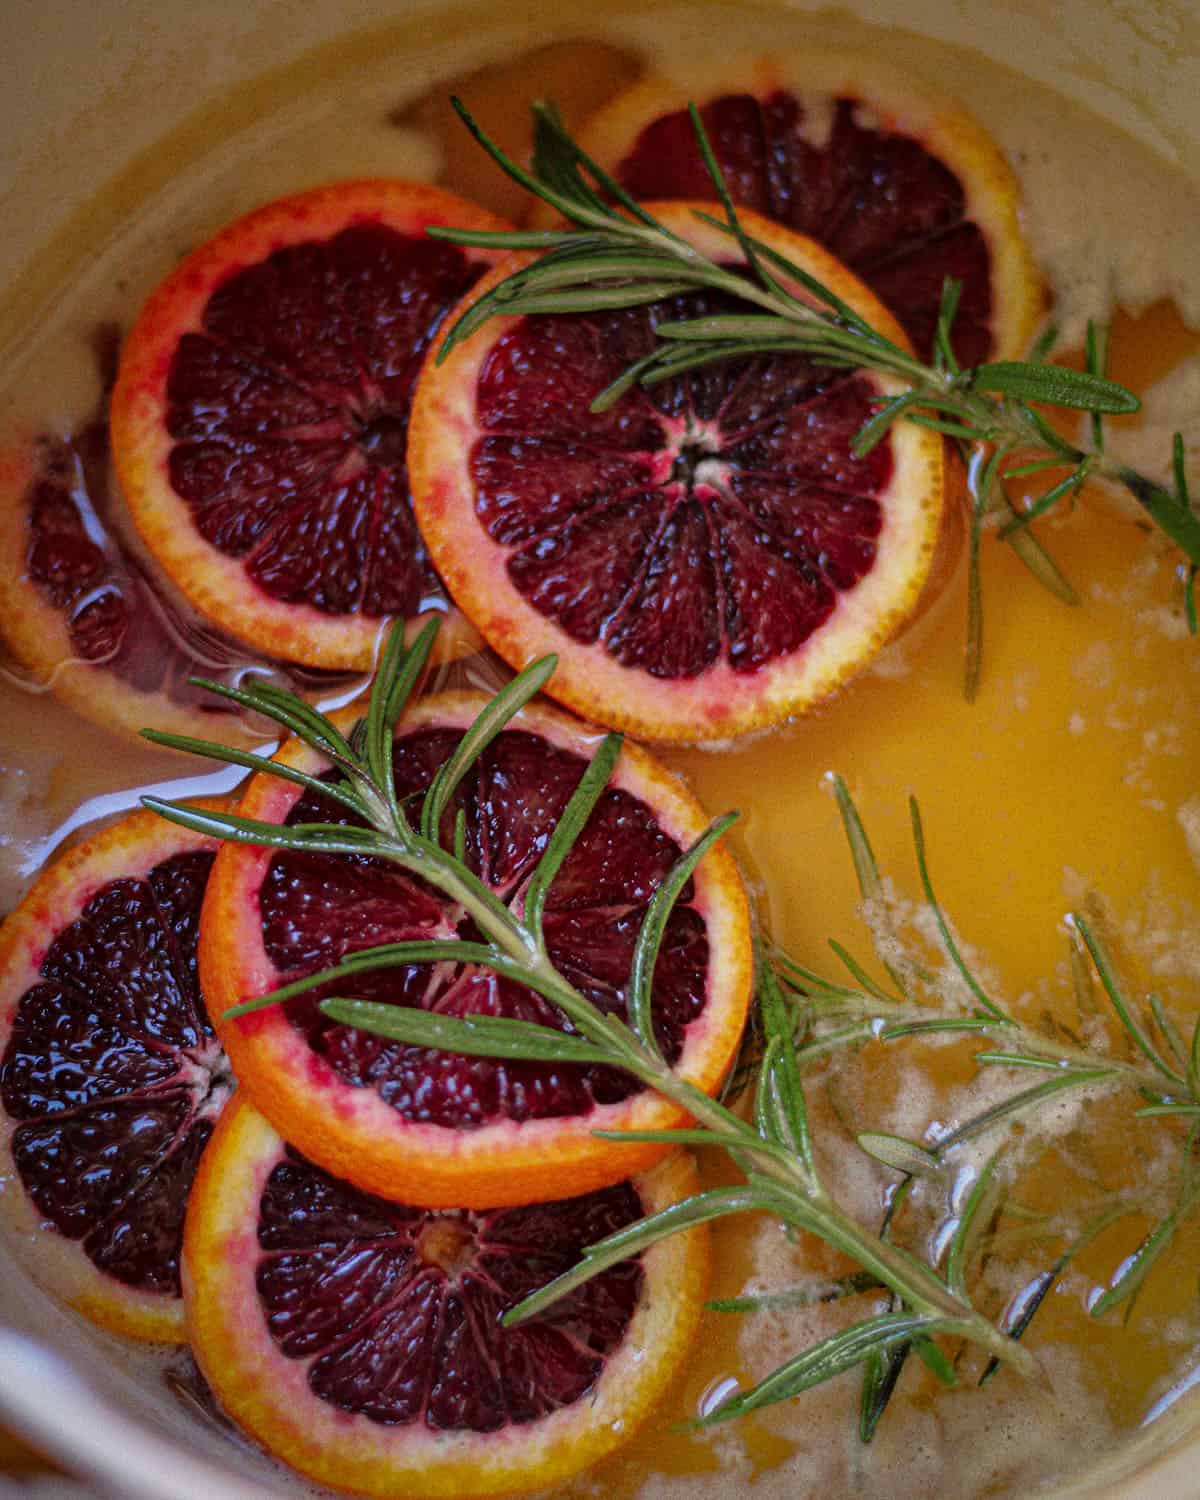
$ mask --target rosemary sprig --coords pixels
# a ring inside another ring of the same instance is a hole
[[[480,942],[402,942],[360,951],[343,963],[233,1008],[227,1016],[244,1015],[315,988],[346,984],[368,969],[446,960],[482,964],[544,996],[560,1012],[568,1031],[516,1020],[438,1017],[417,1009],[336,997],[321,1002],[330,1018],[408,1043],[466,1053],[563,1062],[599,1062],[622,1069],[682,1107],[695,1123],[677,1130],[611,1133],[614,1139],[714,1146],[727,1152],[744,1176],[743,1185],[700,1193],[590,1246],[578,1265],[509,1312],[508,1322],[529,1318],[605,1268],[693,1225],[739,1212],[769,1212],[790,1228],[811,1232],[846,1255],[893,1297],[894,1311],[862,1321],[798,1354],[754,1389],[737,1395],[703,1420],[716,1421],[788,1397],[904,1341],[931,1342],[941,1335],[967,1340],[1028,1376],[1036,1369],[1030,1354],[972,1307],[962,1287],[867,1229],[841,1208],[817,1169],[811,1146],[792,1011],[770,965],[764,965],[760,1010],[765,1049],[750,1122],[680,1077],[664,1062],[653,1033],[650,990],[657,953],[669,912],[699,861],[734,819],[719,818],[678,862],[653,896],[637,940],[628,990],[628,1022],[600,1011],[554,967],[543,938],[540,916],[548,889],[602,793],[620,752],[620,736],[610,735],[581,778],[526,889],[533,901],[518,911],[500,902],[465,865],[444,814],[455,786],[482,750],[545,682],[554,664],[550,657],[526,669],[485,706],[427,792],[417,826],[393,794],[390,741],[433,640],[430,628],[406,651],[398,625],[390,639],[363,718],[348,737],[320,714],[253,685],[243,691],[253,706],[320,752],[341,775],[331,782],[209,742],[155,733],[154,741],[275,774],[326,796],[355,814],[363,826],[311,823],[288,827],[150,798],[145,802],[169,820],[219,838],[267,846],[381,859],[415,873],[462,905],[481,933]]]
[[[856,981],[854,986],[820,975],[776,948],[769,956],[779,991],[791,1006],[801,1068],[869,1041],[886,1043],[919,1033],[977,1036],[986,1043],[973,1057],[976,1066],[1043,1075],[931,1140],[917,1141],[882,1131],[859,1131],[856,1144],[876,1161],[902,1176],[889,1201],[880,1234],[890,1239],[916,1180],[939,1175],[958,1147],[1002,1134],[1068,1093],[1126,1092],[1141,1119],[1176,1117],[1193,1123],[1182,1153],[1174,1201],[1089,1307],[1096,1318],[1133,1299],[1182,1226],[1200,1207],[1200,1017],[1194,1022],[1188,1044],[1157,994],[1147,997],[1145,1021],[1123,983],[1097,923],[1077,912],[1067,916],[1072,978],[1081,1017],[1097,1016],[1096,980],[1130,1055],[1121,1057],[1101,1041],[1085,1042],[1062,1025],[1040,1028],[1001,1006],[972,972],[932,884],[919,808],[910,798],[913,840],[922,891],[958,994],[906,954],[880,900],[884,883],[855,804],[840,777],[830,777],[854,863],[873,947],[902,995],[889,994],[840,943],[830,946]],[[1000,1325],[1016,1340],[1022,1337],[1052,1286],[1073,1259],[1117,1219],[1134,1211],[1129,1202],[1108,1203],[1012,1306]],[[904,1363],[916,1343],[901,1338],[866,1362],[860,1405],[860,1437],[869,1442],[891,1398]],[[998,1153],[981,1170],[946,1249],[946,1282],[963,1295],[970,1248],[965,1221],[977,1222],[988,1184],[994,1183]],[[990,1379],[996,1367],[990,1360],[980,1384]]]
[[[1102,418],[1139,409],[1138,397],[1105,376],[1107,338],[1095,325],[1089,331],[1086,369],[1078,372],[1045,362],[1050,342],[1040,344],[1029,361],[995,361],[962,369],[952,349],[952,330],[961,288],[951,281],[944,286],[931,362],[919,360],[872,328],[826,285],[745,231],[695,105],[691,121],[724,218],[698,212],[697,217],[729,236],[744,257],[747,274],[739,274],[698,251],[652,216],[573,141],[552,105],[534,104],[533,167],[525,170],[489,138],[458,99],[452,102],[472,135],[507,175],[560,213],[572,228],[492,234],[437,226],[428,233],[461,245],[538,251],[538,257],[499,283],[457,320],[438,355],[441,360],[492,316],[586,312],[642,306],[699,289],[721,293],[746,311],[657,323],[658,344],[595,397],[592,410],[605,410],[636,384],[649,386],[708,364],[749,356],[796,352],[837,368],[873,370],[901,383],[854,439],[855,454],[866,454],[898,420],[913,421],[957,441],[967,452],[971,514],[966,691],[973,698],[979,681],[983,631],[978,562],[980,535],[986,521],[1001,520],[1000,533],[1042,583],[1070,603],[1075,593],[1028,531],[1029,523],[1070,498],[1094,475],[1123,485],[1185,557],[1185,611],[1195,632],[1195,573],[1200,564],[1200,517],[1191,504],[1182,459],[1182,439],[1176,438],[1173,488],[1167,489],[1107,453]],[[1061,475],[1032,507],[1018,512],[1004,487],[1009,478],[1056,470]],[[1035,409],[1041,405],[1081,411],[1090,418],[1090,443],[1069,442]]]

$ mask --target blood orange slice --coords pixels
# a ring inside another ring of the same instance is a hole
[[[732,361],[626,395],[602,415],[588,410],[593,398],[654,343],[655,320],[728,310],[716,297],[699,294],[645,310],[492,320],[423,372],[413,410],[409,463],[419,524],[455,600],[497,651],[517,667],[553,650],[561,660],[547,690],[587,717],[651,739],[689,742],[742,734],[806,709],[835,690],[912,614],[931,566],[943,510],[943,452],[936,435],[901,422],[866,458],[853,457],[851,439],[895,386],[883,377],[829,370],[793,354]],[[889,337],[904,342],[896,322],[846,270],[812,242],[748,213],[748,230],[819,278]],[[729,239],[694,216],[700,205],[652,204],[656,217],[711,257],[734,261]],[[523,263],[512,259],[481,281],[464,306]]]
[[[488,1496],[553,1486],[613,1451],[630,1437],[678,1372],[699,1322],[708,1269],[707,1233],[691,1229],[611,1268],[535,1318],[509,1329],[500,1325],[502,1313],[576,1262],[586,1245],[693,1192],[697,1179],[689,1158],[677,1152],[639,1179],[566,1200],[481,1213],[432,1212],[368,1196],[304,1160],[240,1097],[227,1109],[204,1156],[188,1212],[184,1256],[189,1328],[198,1363],[228,1414],[272,1453],[303,1473],[335,1488],[376,1496]]]
[[[421,357],[445,313],[495,257],[433,243],[423,233],[433,223],[499,230],[505,223],[457,196],[423,185],[389,181],[345,182],[277,201],[232,224],[182,263],[145,305],[123,352],[112,412],[114,459],[134,519],[152,553],[185,595],[207,616],[270,656],[327,668],[369,668],[385,616],[420,621],[450,606],[413,521],[404,458],[410,399]],[[456,632],[442,628],[442,651],[454,650]]]
[[[197,1163],[232,1085],[227,1066],[207,1016],[195,973],[200,904],[213,860],[214,842],[138,812],[82,843],[48,869],[0,930],[0,1160],[6,1180],[0,1211],[34,1277],[94,1321],[133,1338],[180,1342],[184,1336],[179,1271],[184,1209]]]
[[[976,120],[962,106],[925,82],[859,53],[816,50],[752,60],[713,59],[706,67],[689,65],[687,78],[648,76],[622,93],[591,118],[580,133],[580,142],[639,199],[712,197],[711,182],[699,154],[686,105],[697,103],[735,201],[817,240],[854,271],[892,312],[922,356],[930,355],[944,277],[953,277],[964,286],[954,333],[954,349],[964,364],[1021,356],[1044,311],[1043,286],[1021,232],[1018,182],[1001,152]]]
[[[679,1108],[609,1068],[462,1057],[388,1041],[325,1019],[312,991],[271,1009],[223,1020],[230,1007],[337,962],[355,950],[390,941],[473,937],[471,924],[435,890],[388,865],[230,844],[219,853],[203,912],[200,957],[205,994],[241,1086],[283,1136],[320,1165],[370,1191],[436,1207],[492,1207],[561,1197],[611,1184],[659,1159],[664,1147],[597,1141],[595,1129],[662,1129],[680,1122]],[[566,977],[605,1011],[622,1013],[633,947],[646,905],[673,863],[707,826],[702,811],[682,785],[644,752],[626,744],[611,782],[549,892],[544,925],[550,958]],[[736,1049],[749,999],[752,966],[746,897],[732,857],[719,847],[705,858],[669,921],[654,977],[653,1003],[660,1046],[679,1073],[710,1092],[719,1085]],[[486,750],[457,796],[466,823],[466,859],[498,898],[518,906],[533,868],[596,746],[595,737],[554,709],[530,706]],[[476,965],[389,969],[356,977],[352,994],[450,1015],[506,1015],[562,1027],[558,1012],[535,994]],[[443,694],[410,707],[396,732],[395,773],[398,793],[414,817],[425,790],[485,701],[472,694]],[[276,777],[253,779],[239,809],[246,816],[282,825],[341,818],[338,809]],[[281,752],[287,763],[320,772],[316,755],[292,742]]]
[[[119,529],[119,510],[111,476],[108,405],[116,370],[120,333],[115,325],[101,324],[93,335],[98,390],[95,410],[68,435],[41,432],[0,450],[0,636],[37,691],[48,689],[82,715],[110,729],[135,734],[144,726],[206,738],[215,732],[249,743],[261,740],[216,698],[189,685],[191,675],[228,678],[248,665],[245,653],[213,631],[201,631],[134,551]]]

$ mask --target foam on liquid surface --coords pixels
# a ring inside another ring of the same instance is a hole
[[[984,544],[985,678],[977,704],[961,699],[964,584],[961,563],[940,600],[857,683],[813,718],[737,749],[673,754],[714,814],[735,805],[746,814],[738,838],[775,938],[806,964],[834,973],[829,936],[868,956],[848,857],[822,773],[835,768],[847,778],[903,909],[921,925],[905,800],[919,796],[937,891],[998,989],[1013,1004],[1062,1007],[1069,992],[1061,914],[1099,893],[1132,974],[1185,1017],[1200,1004],[1200,788],[1200,650],[1182,634],[1175,556],[1136,525],[1088,502],[1042,535],[1082,597],[1073,611],[1041,592],[1005,547]],[[828,1311],[716,1318],[672,1405],[623,1457],[572,1486],[567,1494],[707,1500],[755,1480],[759,1495],[999,1494],[1093,1452],[1146,1411],[1184,1370],[1200,1329],[1187,1289],[1153,1283],[1136,1311],[1162,1334],[1146,1357],[1120,1363],[1125,1332],[1086,1319],[1086,1299],[1138,1238],[1131,1224],[1080,1262],[1039,1317],[1053,1400],[1002,1375],[983,1395],[967,1388],[937,1398],[919,1378],[906,1383],[870,1450],[856,1445],[853,1377],[702,1439],[671,1430],[721,1378],[755,1379],[832,1325]],[[655,7],[601,18],[563,6],[557,35],[604,37],[614,81],[639,53],[686,76],[689,58],[828,42],[869,46],[964,95],[1011,156],[1025,182],[1029,233],[1055,287],[1067,342],[1114,299],[1145,319],[1124,323],[1116,374],[1155,387],[1147,416],[1123,435],[1135,460],[1161,472],[1171,422],[1197,419],[1195,342],[1158,309],[1169,296],[1200,325],[1200,195],[1150,152],[1047,91],[966,54],[897,33],[867,34],[847,22],[717,6]],[[86,344],[98,322],[129,323],[145,295],[182,253],[255,202],[341,175],[439,176],[446,152],[419,100],[432,81],[494,66],[484,91],[494,112],[534,91],[569,89],[588,55],[565,45],[557,62],[497,69],[531,39],[500,15],[452,41],[435,37],[407,68],[367,43],[318,57],[291,103],[232,135],[214,113],[211,136],[150,199],[133,202],[119,236],[65,276],[53,310],[14,343],[0,402],[0,442],[72,427],[97,396]],[[60,826],[82,802],[189,772],[181,760],[124,746],[44,698],[0,685],[0,790],[6,816],[0,855],[0,901],[12,905]],[[847,1109],[872,1127],[914,1131],[979,1107],[991,1078],[974,1085],[960,1051],[900,1048],[864,1058],[864,1073],[814,1088],[813,1111],[834,1139]],[[1149,1124],[1130,1133],[1104,1101],[1059,1112],[1030,1192],[1085,1191],[1087,1174],[1118,1174],[1122,1151],[1143,1151],[1143,1174],[1165,1194],[1171,1165]],[[717,1230],[717,1296],[822,1278],[836,1265],[820,1246],[789,1242],[773,1224],[739,1223]],[[868,1218],[880,1212],[885,1176],[848,1149],[829,1161],[843,1198]],[[1100,1122],[1094,1161],[1083,1161],[1078,1126],[1086,1110]],[[1014,1288],[1040,1264],[1033,1255],[1005,1268]],[[1194,1265],[1200,1238],[1192,1232],[1179,1247],[1180,1265]],[[139,1367],[122,1396],[160,1386]],[[45,1324],[57,1342],[69,1341],[62,1314]]]

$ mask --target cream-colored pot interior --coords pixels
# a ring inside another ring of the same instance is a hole
[[[39,301],[69,261],[85,267],[90,246],[100,246],[141,198],[170,191],[173,149],[186,167],[216,108],[229,111],[221,127],[235,148],[238,128],[294,91],[307,51],[367,28],[383,26],[405,94],[422,86],[406,72],[406,46],[452,59],[456,43],[478,46],[480,23],[469,11],[442,11],[434,28],[428,18],[433,6],[392,0],[206,0],[201,6],[169,0],[43,0],[5,7],[0,112],[0,222],[0,345],[37,321]],[[78,1325],[6,1264],[0,1283],[0,1386],[0,1416],[69,1466],[122,1496],[177,1500],[301,1493],[226,1436],[113,1347],[83,1336]],[[1196,177],[1200,175],[1200,43],[1191,0],[843,0],[842,11],[872,23],[907,27],[1007,63],[1112,119]],[[1200,1494],[1200,1390],[1059,1494],[1180,1500]],[[503,8],[505,31],[517,44],[542,40],[560,12],[553,0],[520,0]],[[238,87],[262,74],[271,75],[256,94]]]

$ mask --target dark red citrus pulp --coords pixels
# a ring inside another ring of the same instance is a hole
[[[247,573],[271,598],[304,603],[328,614],[413,615],[445,597],[412,518],[404,458],[409,404],[421,358],[445,312],[473,282],[481,269],[456,248],[376,224],[349,227],[327,240],[290,245],[229,277],[204,309],[202,330],[183,335],[171,363],[167,387],[171,483],[190,508],[201,535],[224,554],[244,559]]]
[[[199,911],[213,856],[209,850],[189,850],[162,859],[144,878],[116,878],[104,884],[54,937],[40,964],[40,980],[21,995],[0,1066],[0,1093],[6,1113],[16,1124],[10,1148],[23,1187],[50,1226],[81,1246],[94,1267],[131,1288],[177,1296],[184,1207],[196,1166],[229,1087],[228,1074],[199,990],[195,965]]]
[[[408,1046],[329,1021],[317,1009],[317,991],[287,1002],[288,1015],[312,1048],[351,1086],[372,1089],[407,1121],[467,1131],[501,1120],[521,1121],[578,1114],[624,1098],[640,1086],[628,1075],[600,1067],[484,1059]],[[618,787],[605,792],[549,892],[544,927],[549,956],[563,974],[604,1011],[625,1015],[625,985],[646,904],[680,853],[646,805]],[[432,888],[393,867],[371,862],[282,850],[273,855],[259,894],[264,947],[283,984],[335,963],[359,948],[408,939],[478,938],[471,923]],[[510,729],[493,741],[457,794],[443,834],[451,839],[455,813],[466,814],[466,862],[501,899],[519,904],[525,885],[587,762],[533,734]],[[504,1015],[560,1028],[561,1014],[538,995],[479,966],[444,964],[375,971],[328,987],[332,993],[419,1007],[449,1016]],[[679,1056],[685,1029],[703,1010],[709,951],[703,923],[686,892],[669,920],[655,973],[654,1010],[658,1041],[671,1062]],[[396,791],[415,820],[423,792],[461,738],[454,730],[426,729],[399,738],[395,753]],[[345,819],[338,809],[306,793],[288,814],[288,824]]]
[[[922,356],[930,356],[944,278],[963,283],[953,347],[962,363],[970,365],[987,360],[993,348],[992,259],[986,236],[970,216],[962,181],[918,141],[888,129],[855,98],[839,97],[832,101],[832,121],[822,121],[823,139],[817,145],[802,100],[781,88],[762,98],[746,93],[720,95],[707,101],[700,110],[718,161],[736,201],[824,244],[866,283],[897,318]],[[687,111],[679,110],[658,118],[644,128],[618,170],[618,179],[638,199],[711,198],[713,192]]]
[[[586,1396],[612,1350],[621,1342],[641,1293],[643,1275],[636,1259],[615,1265],[531,1321],[506,1330],[499,1321],[505,1311],[576,1263],[585,1247],[642,1217],[641,1201],[627,1183],[562,1202],[483,1213],[425,1211],[378,1199],[335,1179],[289,1149],[265,1182],[258,1213],[257,1239],[262,1255],[254,1278],[262,1313],[274,1344],[287,1358],[310,1360],[306,1379],[314,1397],[344,1411],[387,1425],[418,1423],[437,1431],[488,1432],[537,1420]]]
[[[605,414],[590,413],[590,401],[631,362],[652,349],[656,322],[732,311],[733,304],[697,295],[633,312],[524,319],[501,335],[483,363],[475,394],[478,436],[468,459],[478,520],[505,551],[508,577],[530,605],[580,643],[599,643],[614,660],[663,679],[694,678],[719,659],[745,674],[798,649],[831,616],[840,593],[851,589],[871,569],[882,520],[878,496],[892,478],[892,456],[887,440],[861,460],[851,454],[851,439],[874,411],[875,389],[864,380],[790,356],[731,361],[645,389],[633,389]]]

